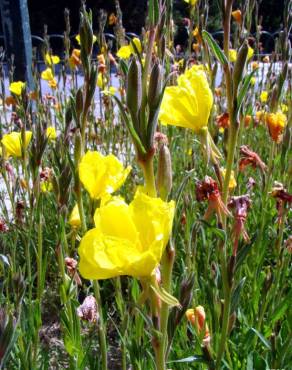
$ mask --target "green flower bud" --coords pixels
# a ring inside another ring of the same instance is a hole
[[[148,103],[150,108],[152,109],[156,109],[159,103],[162,87],[162,68],[159,63],[156,62],[153,66],[150,76],[149,86],[148,91]]]
[[[140,62],[139,64],[135,58],[133,58],[130,65],[128,72],[127,79],[127,93],[126,100],[128,108],[132,116],[133,117],[137,117],[139,110],[141,106],[142,96],[142,88],[141,69]]]
[[[248,54],[248,45],[247,41],[245,41],[240,48],[238,52],[238,55],[234,66],[233,75],[233,83],[234,93],[234,97],[236,97],[238,87],[242,79],[243,73],[245,66]]]

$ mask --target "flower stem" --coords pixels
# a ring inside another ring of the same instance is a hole
[[[152,156],[144,160],[139,161],[139,163],[143,171],[145,184],[146,191],[149,196],[156,197],[157,195],[154,173],[153,164],[153,158]]]
[[[96,280],[93,281],[93,286],[94,292],[98,307],[99,313],[99,337],[101,354],[102,362],[102,370],[106,370],[108,369],[107,362],[107,347],[106,338],[105,331],[106,333],[105,325],[103,317],[102,308],[102,304],[101,299],[99,282]]]

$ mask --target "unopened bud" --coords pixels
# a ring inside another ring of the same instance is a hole
[[[245,41],[240,48],[238,52],[238,54],[234,67],[233,76],[233,80],[234,94],[238,93],[237,92],[238,87],[242,79],[242,77],[246,62],[248,54],[248,45],[247,41]]]
[[[82,140],[80,132],[80,130],[76,130],[75,137],[74,155],[75,164],[78,165],[79,162],[82,154],[81,152],[82,144]]]
[[[157,178],[157,187],[161,198],[163,199],[167,199],[168,194],[170,193],[172,186],[172,167],[170,151],[166,145],[162,145],[160,148],[159,153],[158,163]]]
[[[80,88],[77,90],[76,97],[76,110],[77,116],[80,116],[83,110],[83,95],[82,88]]]
[[[157,108],[159,101],[162,88],[162,78],[161,67],[159,63],[155,63],[153,66],[150,76],[149,86],[148,93],[148,101],[149,107],[153,109]]]
[[[141,69],[140,62],[139,64],[135,58],[131,60],[131,63],[128,71],[127,80],[127,91],[126,100],[128,108],[131,114],[131,115],[136,117],[140,108],[142,99],[142,86],[141,73]]]

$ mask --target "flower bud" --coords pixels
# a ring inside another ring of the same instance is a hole
[[[186,312],[186,316],[188,320],[196,329],[199,335],[204,332],[204,342],[205,344],[210,342],[210,335],[207,323],[205,322],[206,320],[206,316],[205,311],[203,306],[198,306],[194,309],[188,309]]]
[[[140,109],[142,98],[142,88],[141,71],[141,67],[140,65],[135,58],[133,58],[130,65],[127,77],[127,91],[126,100],[128,108],[132,116],[137,117],[139,109]]]
[[[83,97],[82,88],[80,88],[77,90],[76,97],[76,110],[77,116],[80,116],[83,110]]]
[[[242,77],[246,62],[248,54],[248,43],[245,41],[240,48],[238,52],[238,54],[234,67],[233,76],[233,80],[234,94],[238,93],[237,92],[238,87],[242,79]]]
[[[80,130],[77,130],[75,134],[75,138],[74,155],[74,160],[76,165],[78,165],[79,162],[82,154],[81,152],[82,144],[82,140],[80,132]]]
[[[157,188],[162,199],[166,199],[171,190],[172,186],[172,168],[170,151],[166,145],[162,145],[160,148],[159,153],[158,163],[157,180]]]
[[[159,63],[155,63],[153,66],[150,76],[149,86],[148,93],[148,101],[149,107],[153,109],[157,108],[159,101],[160,96],[162,87],[162,78],[161,67]]]

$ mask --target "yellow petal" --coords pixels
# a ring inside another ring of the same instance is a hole
[[[104,156],[98,152],[94,152],[88,151],[82,158],[79,167],[79,176],[82,183],[92,198],[99,199],[105,195],[110,194],[117,190],[123,184],[132,168],[130,167],[124,168],[122,164],[114,155]]]
[[[126,46],[122,46],[117,52],[117,56],[122,59],[127,59],[131,56],[132,52],[132,49],[130,45],[124,45]]]
[[[12,82],[9,87],[10,92],[18,96],[20,96],[25,86],[25,83],[21,81],[16,81],[18,82]]]
[[[12,133],[3,135],[3,137],[1,141],[4,146],[6,150],[7,156],[21,157],[22,153],[21,133],[17,132],[10,132]],[[24,149],[26,149],[31,141],[32,133],[31,131],[26,131],[25,134],[25,142]]]
[[[44,80],[49,81],[54,79],[54,76],[51,68],[48,68],[41,73],[41,78]]]
[[[51,126],[47,128],[46,133],[48,140],[51,141],[55,140],[57,137],[56,131],[54,127]]]
[[[75,205],[70,215],[68,223],[73,227],[79,227],[81,225],[81,221],[79,211],[78,204],[75,204]]]

